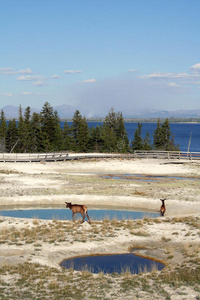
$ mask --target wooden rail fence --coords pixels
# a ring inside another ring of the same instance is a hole
[[[105,154],[101,153],[91,154],[93,153],[85,154],[70,154],[65,152],[61,153],[4,153],[0,153],[0,162],[43,162],[48,161],[46,162],[73,160],[86,159],[109,158],[133,158],[146,159],[144,158],[151,159],[163,159],[178,160],[182,159],[193,160],[200,160],[200,152],[192,152],[170,151],[156,151],[150,150],[152,151],[134,151],[133,153],[125,154],[111,154],[107,153]]]
[[[68,153],[27,153],[0,153],[0,162],[33,162],[52,161],[63,161],[67,159],[68,155]]]
[[[196,160],[200,159],[200,152],[192,152],[174,151],[153,151],[155,150],[147,151],[142,151],[137,150],[139,151],[134,151],[135,158],[148,158],[167,159],[183,159]]]

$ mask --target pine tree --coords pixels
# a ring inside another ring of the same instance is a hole
[[[79,110],[76,110],[72,119],[72,127],[71,125],[73,136],[73,146],[72,146],[74,151],[79,151],[79,133],[82,117]]]
[[[117,127],[117,122],[116,113],[114,112],[114,108],[112,107],[109,112],[107,116],[105,117],[105,121],[104,123],[115,131],[116,131]]]
[[[24,122],[22,110],[21,104],[19,107],[19,121],[17,125],[18,129],[18,135],[19,141],[16,148],[17,152],[19,152],[19,153],[24,151]]]
[[[122,112],[118,112],[116,116],[116,130],[117,142],[117,146],[119,150],[119,152],[125,152],[129,151],[129,142],[127,134],[125,127],[124,120],[122,114]]]
[[[161,126],[160,121],[158,118],[157,126],[156,130],[154,132],[154,142],[153,142],[155,149],[164,150],[166,151],[179,150],[179,147],[174,145],[174,140],[171,135],[171,131],[169,121],[167,118],[165,121]]]
[[[117,151],[117,140],[116,133],[114,129],[114,127],[110,127],[108,123],[105,121],[102,127],[102,131],[103,147],[103,151],[106,152],[113,152]]]
[[[146,150],[151,150],[152,149],[151,145],[151,141],[149,133],[147,132],[145,137],[143,141],[143,149]]]
[[[64,126],[62,132],[62,150],[67,151],[72,150],[72,140],[73,142],[72,134],[72,130],[68,123],[66,122],[65,121]]]
[[[97,125],[95,129],[92,125],[92,127],[90,131],[89,150],[90,149],[92,151],[98,152],[102,152],[103,147],[103,143],[101,130],[101,126]]]
[[[88,152],[89,140],[89,130],[88,125],[86,121],[86,119],[84,116],[81,120],[79,127],[78,140],[78,151],[81,152]]]
[[[163,123],[161,127],[162,135],[162,146],[166,151],[169,150],[170,143],[171,137],[171,131],[169,121],[167,118],[164,123]]]
[[[31,110],[29,106],[28,106],[25,111],[24,116],[24,126],[23,141],[23,145],[24,147],[23,152],[31,152],[32,145],[31,130],[32,130],[31,125]]]
[[[80,124],[82,117],[79,110],[76,110],[72,119],[72,127],[73,135],[76,142],[78,139],[78,133]]]
[[[55,111],[54,114],[55,130],[54,135],[54,139],[52,143],[52,147],[54,151],[60,151],[62,148],[62,131],[60,125],[60,119],[57,111]]]
[[[143,150],[144,144],[143,146],[143,141],[141,135],[142,123],[141,125],[138,121],[138,127],[135,131],[134,136],[134,138],[131,144],[132,146],[132,150]]]
[[[79,152],[86,152],[88,151],[89,143],[89,130],[88,125],[86,121],[86,118],[81,116],[79,110],[76,110],[73,117],[72,122],[73,143],[73,150]]]
[[[113,108],[111,108],[111,109],[106,117],[102,127],[101,134],[103,141],[103,151],[106,152],[121,152],[124,146],[124,139],[125,139],[124,135],[124,131],[122,114],[118,113],[118,115],[115,113]]]
[[[153,144],[155,149],[161,149],[163,146],[163,134],[160,120],[159,118],[157,122],[157,127],[154,132],[153,139]]]
[[[170,128],[170,124],[168,119],[166,119],[164,123],[162,125],[163,141],[163,145],[165,150],[168,151],[177,151],[179,150],[179,146],[174,144],[174,137],[172,137],[171,129]]]
[[[5,115],[3,109],[1,111],[0,127],[0,152],[6,152],[6,137],[7,125]]]
[[[42,128],[41,115],[37,113],[33,112],[30,123],[31,129],[30,135],[32,142],[31,150],[29,151],[37,153],[38,152],[44,152],[46,149],[46,143],[45,145],[46,139],[46,135],[42,130]]]
[[[18,130],[16,124],[16,120],[14,119],[12,120],[10,120],[8,124],[6,138],[6,147],[9,153],[10,152],[17,152],[16,149],[17,144],[19,140],[18,137]]]
[[[117,141],[116,134],[113,128],[106,128],[105,133],[104,139],[104,143],[105,151],[107,151],[111,153],[113,152],[117,152],[118,151],[117,146]]]
[[[53,110],[53,107],[47,102],[46,102],[43,107],[41,113],[42,130],[46,139],[45,141],[46,147],[46,151],[52,151],[53,149],[53,143],[55,139],[55,118]]]

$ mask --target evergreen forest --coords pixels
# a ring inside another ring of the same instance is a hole
[[[179,150],[178,146],[174,146],[174,140],[171,134],[169,121],[167,118],[162,124],[158,118],[157,127],[153,136],[153,141],[151,142],[148,132],[143,140],[141,136],[142,132],[142,124],[138,123],[138,127],[135,131],[133,141],[129,141],[124,123],[124,119],[121,112],[116,113],[112,107],[102,124],[90,129],[84,115],[83,117],[77,109],[73,115],[71,127],[66,121],[62,130],[60,126],[60,119],[58,114],[47,101],[43,106],[40,113],[31,112],[29,105],[22,114],[21,104],[19,110],[19,117],[17,122],[14,118],[7,123],[3,109],[1,110],[0,123],[0,152],[29,153],[58,152],[63,151],[86,152],[130,153],[136,150],[149,150],[153,149],[170,151],[171,150]]]

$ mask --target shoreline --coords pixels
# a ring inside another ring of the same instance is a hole
[[[31,209],[39,209],[39,207],[52,209],[56,207],[65,209],[64,201],[69,202],[85,205],[90,209],[94,207],[97,209],[114,209],[118,210],[122,209],[143,211],[152,212],[158,212],[160,204],[160,199],[153,200],[149,199],[125,197],[121,196],[115,197],[111,196],[109,197],[93,195],[71,195],[63,197],[53,196],[49,197],[47,196],[37,200],[34,196],[34,205],[33,202],[33,197],[26,197],[26,201],[19,198],[13,200],[12,198],[10,199],[1,200],[0,211],[3,210],[15,209],[16,210],[25,207],[30,210]],[[167,208],[165,216],[172,216],[170,217],[185,215],[192,215],[190,214],[198,215],[200,211],[200,202],[182,202],[174,200],[166,200],[166,208]]]

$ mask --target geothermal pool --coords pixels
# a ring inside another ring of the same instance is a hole
[[[131,252],[126,254],[104,255],[98,255],[83,257],[79,257],[75,258],[67,259],[61,262],[60,266],[61,266],[67,269],[71,268],[78,271],[88,271],[92,273],[101,273],[99,272],[108,273],[124,273],[129,272],[133,274],[137,274],[143,272],[150,272],[154,270],[160,270],[166,267],[162,263],[145,258],[137,256]]]
[[[30,209],[24,209],[14,208],[16,209],[4,210],[0,210],[0,216],[4,216],[20,218],[34,218],[50,220],[54,219],[59,220],[72,220],[72,212],[68,209],[54,208]],[[159,213],[157,213],[146,211],[126,210],[128,209],[122,208],[117,210],[109,209],[99,209],[89,208],[88,213],[91,220],[101,220],[105,219],[114,220],[112,219],[122,220],[141,219],[146,217],[151,218],[159,217]],[[77,214],[77,220],[83,219],[81,218],[83,217],[79,214]],[[87,217],[84,219],[87,220]]]

